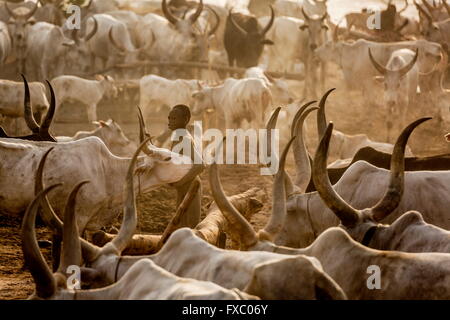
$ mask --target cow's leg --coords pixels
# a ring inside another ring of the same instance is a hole
[[[97,120],[96,104],[91,104],[89,105],[88,105],[87,109],[88,121],[91,123]]]

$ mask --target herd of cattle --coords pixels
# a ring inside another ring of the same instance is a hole
[[[68,28],[67,0],[42,0],[0,2],[0,215],[22,216],[22,248],[25,265],[34,279],[35,291],[29,298],[47,299],[450,299],[450,154],[415,157],[406,143],[417,126],[434,124],[450,130],[450,90],[448,86],[450,43],[450,4],[443,0],[402,1],[383,3],[380,26],[372,30],[367,22],[373,14],[370,10],[348,13],[339,23],[332,23],[327,0],[209,0],[89,0],[80,7],[80,27]],[[264,128],[271,132],[279,126],[283,148],[273,183],[270,218],[264,228],[256,232],[248,220],[263,207],[266,198],[258,187],[230,197],[222,189],[218,164],[212,163],[206,172],[214,203],[207,208],[206,217],[193,229],[177,226],[200,187],[194,181],[162,235],[137,235],[136,191],[144,193],[166,184],[175,183],[187,175],[193,165],[189,158],[154,144],[144,124],[151,116],[165,116],[168,108],[181,103],[191,107],[192,116],[217,129]],[[343,73],[338,90],[348,95],[362,94],[366,111],[374,110],[386,118],[386,142],[371,141],[366,134],[348,135],[335,129],[326,118],[326,102],[335,89],[325,91],[332,63]],[[98,120],[97,108],[102,102],[123,99],[130,84],[139,88],[139,112],[140,146],[128,138],[115,120]],[[97,127],[91,131],[78,131],[73,137],[54,135],[52,128],[53,119],[67,103],[85,108],[89,123]],[[53,234],[53,268],[49,267],[41,252],[35,229],[37,215]],[[71,266],[80,266],[81,286],[73,288],[69,280]],[[276,74],[301,73],[303,79],[300,83],[272,76]],[[304,126],[309,115],[316,111],[317,133]],[[116,235],[103,232],[123,214],[121,226]],[[409,111],[423,105],[426,116],[413,121]],[[295,173],[293,177],[284,169],[291,148]],[[374,267],[380,270],[378,285],[373,287],[368,279]],[[211,66],[206,70],[186,68],[191,61]],[[418,10],[419,20],[402,14],[413,6]],[[319,142],[311,157],[308,141],[317,137]],[[232,249],[225,249],[224,234],[230,237]],[[438,139],[450,141],[450,133]],[[62,247],[58,248],[58,236],[62,236]],[[167,67],[166,62],[180,64]]]

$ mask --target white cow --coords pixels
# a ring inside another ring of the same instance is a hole
[[[268,87],[270,88],[272,95],[273,100],[273,104],[278,105],[286,105],[292,103],[294,100],[287,83],[281,79],[275,79],[271,77],[262,69],[258,67],[253,67],[248,69],[247,69],[244,75],[245,78],[257,78],[263,80]]]
[[[64,187],[58,189],[48,197],[59,214],[64,206],[63,202],[75,181],[86,180],[92,181],[80,193],[77,211],[77,222],[81,233],[85,230],[94,231],[100,230],[103,226],[111,224],[121,211],[124,199],[122,184],[125,179],[130,158],[120,157],[113,155],[98,137],[88,137],[77,141],[56,143],[46,142],[30,142],[14,139],[0,139],[0,148],[2,156],[2,161],[0,173],[0,198],[4,200],[0,201],[0,213],[18,215],[22,213],[34,197],[34,179],[29,178],[34,176],[41,160],[44,154],[48,154],[46,168],[44,172],[44,183],[48,184],[54,181],[64,183]],[[191,159],[165,149],[150,146],[146,156],[139,157],[137,172],[140,176],[140,189],[145,192],[163,184],[175,182],[184,177],[192,166]]]
[[[114,85],[114,79],[109,76],[96,75],[96,80],[89,80],[74,76],[64,75],[52,79],[51,83],[55,91],[57,99],[57,110],[59,110],[62,103],[66,101],[68,102],[72,101],[79,102],[87,108],[87,113],[89,122],[96,121],[97,119],[97,105],[103,97],[116,97],[117,93],[117,89]]]
[[[111,119],[106,122],[102,120],[93,122],[98,127],[92,131],[79,131],[72,137],[61,136],[57,136],[56,139],[59,142],[66,142],[79,140],[88,137],[92,136],[96,136],[100,138],[104,142],[107,147],[114,155],[127,157],[132,155],[135,151],[137,147],[135,143],[131,141],[126,137],[118,123]]]
[[[372,64],[382,76],[375,78],[384,84],[384,104],[387,109],[385,113],[388,118],[387,123],[387,134],[389,142],[392,125],[392,118],[396,118],[399,125],[403,127],[406,121],[406,114],[409,108],[416,99],[417,92],[418,88],[419,72],[416,62],[419,54],[418,48],[415,53],[411,50],[407,49],[402,49],[394,51],[391,55],[386,66],[379,63],[373,56],[369,48],[369,56]]]
[[[148,75],[141,78],[139,83],[140,91],[140,106],[143,111],[143,114],[146,118],[155,114],[159,114],[163,111],[169,109],[177,104],[193,105],[194,101],[192,93],[202,88],[198,80],[186,80],[182,79],[172,80],[155,75]]]
[[[264,128],[265,114],[269,109],[272,103],[272,95],[268,87],[262,79],[248,78],[241,79],[227,78],[223,84],[215,87],[206,87],[193,93],[193,97],[195,101],[192,113],[197,115],[211,108],[216,112],[216,119],[218,119],[218,125],[222,130],[236,128],[241,128],[243,120],[247,120],[249,124],[253,122],[259,128]]]

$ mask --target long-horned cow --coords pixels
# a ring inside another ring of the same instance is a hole
[[[418,85],[419,71],[416,64],[420,49],[416,49],[415,54],[412,50],[406,49],[401,49],[393,52],[386,66],[383,65],[376,61],[372,54],[370,47],[368,53],[372,64],[375,68],[382,76],[375,78],[383,82],[384,86],[384,102],[387,109],[385,114],[389,119],[396,118],[401,127],[406,123],[406,116],[408,109],[416,99]],[[393,124],[391,120],[387,120],[387,139],[390,140],[390,136]]]
[[[228,57],[229,66],[234,66],[235,64],[239,67],[248,68],[257,66],[262,53],[264,45],[270,45],[274,44],[271,40],[264,38],[272,26],[275,18],[274,9],[270,5],[271,15],[270,22],[263,28],[259,25],[258,21],[254,16],[250,16],[240,13],[232,13],[230,10],[226,23],[224,38],[224,44]]]

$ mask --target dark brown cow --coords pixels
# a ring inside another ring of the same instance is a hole
[[[230,66],[234,66],[235,62],[238,67],[248,68],[257,66],[263,50],[264,45],[271,45],[274,43],[270,40],[265,38],[266,34],[272,26],[274,21],[275,15],[272,6],[270,6],[271,14],[271,18],[267,25],[263,28],[258,24],[258,20],[253,16],[246,15],[239,13],[233,13],[230,11],[226,22],[224,38],[224,45],[227,52],[229,64]]]

